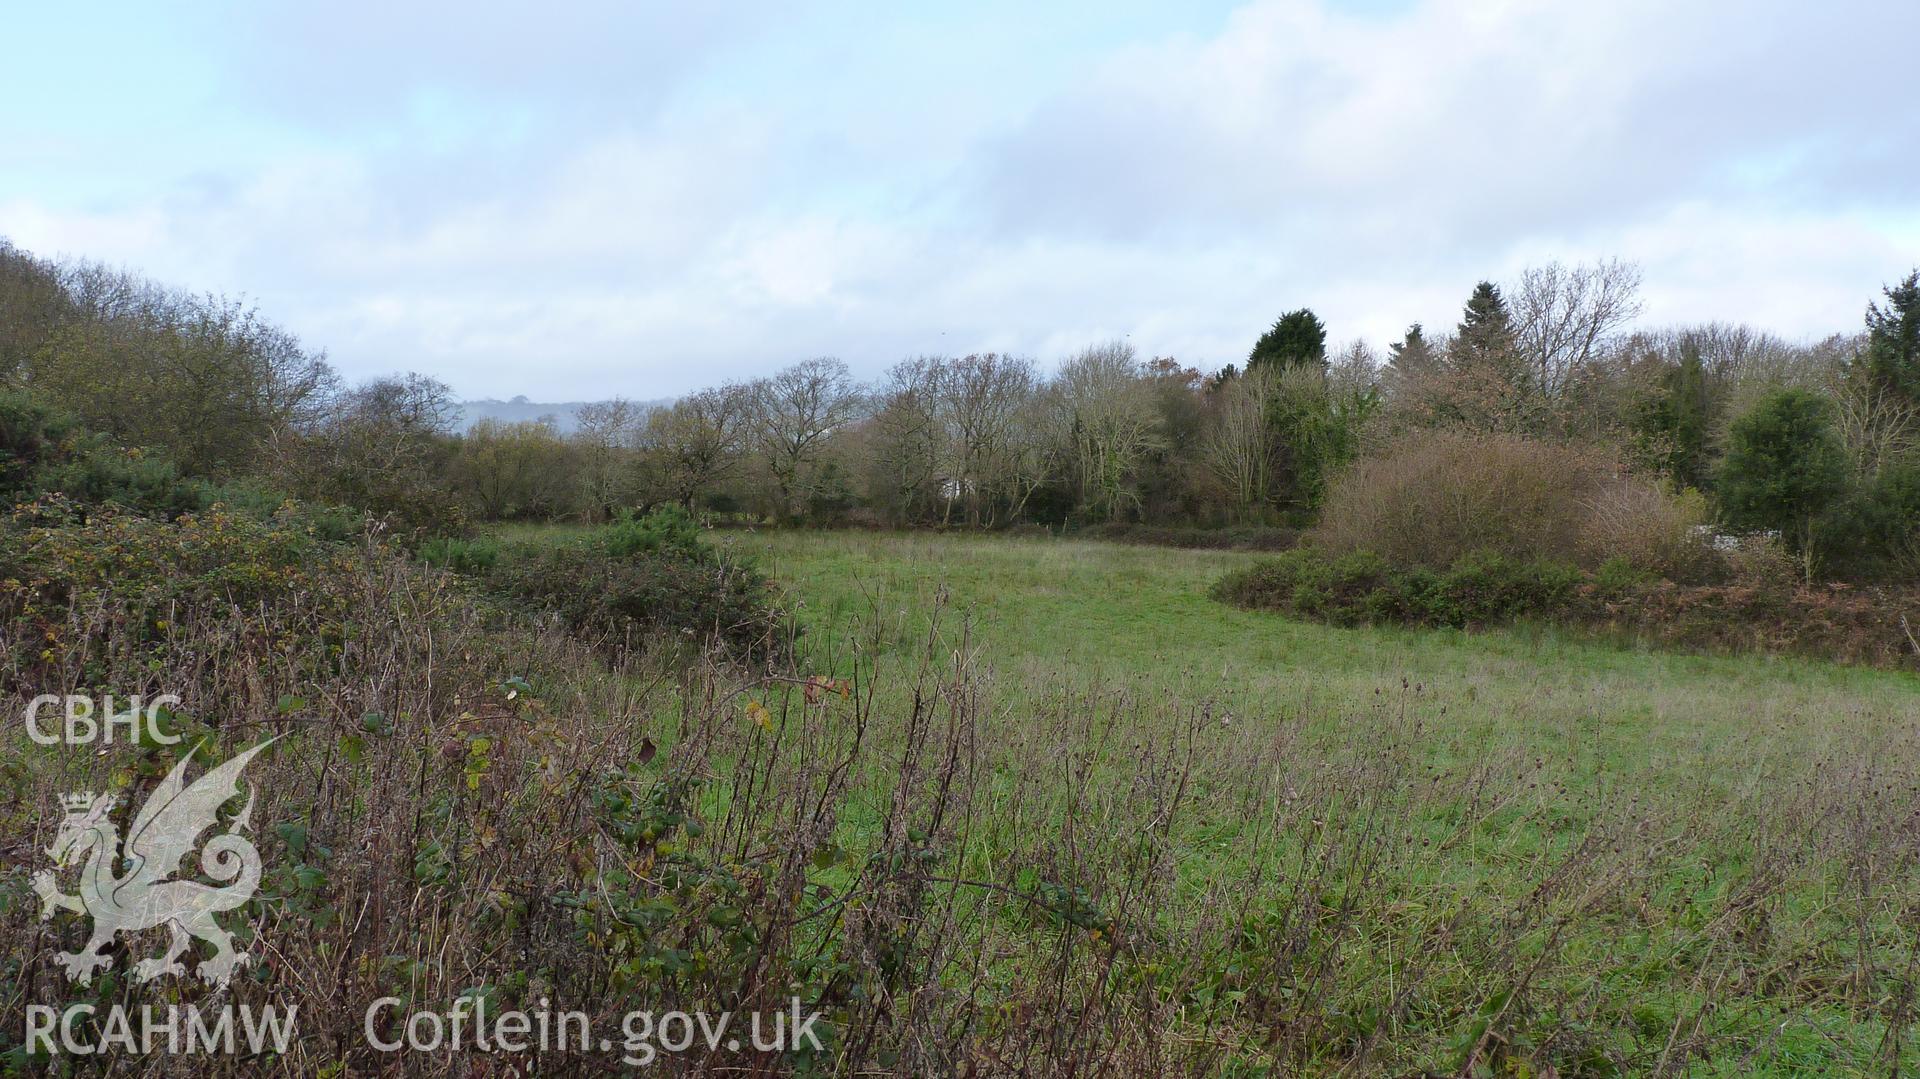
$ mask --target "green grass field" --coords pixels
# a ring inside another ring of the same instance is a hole
[[[996,1003],[976,1033],[1058,1011],[1080,1024],[1060,1045],[1106,1045],[1138,1071],[1199,1070],[1223,1074],[1711,1075],[1900,1074],[1920,1064],[1909,1029],[1920,962],[1920,881],[1912,810],[1920,801],[1920,687],[1910,675],[1794,659],[1667,654],[1535,627],[1483,632],[1327,628],[1214,603],[1207,586],[1252,555],[1008,537],[778,532],[723,535],[782,582],[798,612],[801,673],[860,678],[874,688],[877,748],[838,827],[848,848],[870,847],[913,744],[940,731],[901,720],[929,701],[967,717],[968,794],[947,924],[973,971],[949,984]],[[947,683],[926,672],[965,669]]]
[[[1234,608],[1209,600],[1206,589],[1221,573],[1258,555],[990,537],[795,532],[740,535],[732,541],[757,555],[797,598],[814,655],[870,639],[875,621],[885,624],[884,642],[898,654],[912,654],[943,594],[949,638],[966,623],[987,666],[1012,693],[1063,676],[1150,692],[1217,695],[1256,722],[1261,713],[1338,713],[1339,705],[1418,683],[1451,718],[1434,733],[1436,748],[1471,757],[1493,742],[1573,760],[1581,774],[1648,785],[1736,782],[1716,761],[1817,752],[1829,735],[1903,727],[1920,719],[1920,684],[1909,675],[1786,658],[1687,655],[1636,649],[1539,628],[1467,632],[1379,628],[1337,629]]]
[[[1343,1009],[1360,1012],[1393,999],[1394,947],[1418,942],[1411,925],[1459,902],[1489,919],[1537,917],[1531,929],[1426,976],[1444,994],[1495,1001],[1513,969],[1542,964],[1527,989],[1544,999],[1525,1020],[1592,1032],[1588,1071],[1607,1072],[1606,1057],[1697,1073],[1879,1071],[1892,1065],[1877,1016],[1910,989],[1912,930],[1896,927],[1914,882],[1879,880],[1851,893],[1847,878],[1883,837],[1834,827],[1850,798],[1873,797],[1912,773],[1908,762],[1868,776],[1881,755],[1911,752],[1920,691],[1911,676],[1790,659],[1683,655],[1634,649],[1536,628],[1474,633],[1330,628],[1229,608],[1207,598],[1209,583],[1251,555],[989,537],[777,533],[735,537],[793,591],[806,629],[806,654],[821,666],[839,666],[857,648],[903,664],[918,653],[937,608],[945,646],[969,640],[987,671],[1009,745],[1041,748],[1049,739],[1021,725],[1070,722],[1058,702],[1140,702],[1102,776],[1121,786],[1138,741],[1175,740],[1197,700],[1218,720],[1193,780],[1206,797],[1173,833],[1185,901],[1201,905],[1212,881],[1265,879],[1249,859],[1295,860],[1317,848],[1298,836],[1267,836],[1253,821],[1271,809],[1242,765],[1282,746],[1279,766],[1309,774],[1318,768],[1391,785],[1373,766],[1416,773],[1426,787],[1381,797],[1427,854],[1395,854],[1374,878],[1377,923],[1341,947]],[[1440,1008],[1422,1024],[1415,1008],[1384,1036],[1405,1064],[1450,1069],[1476,1055],[1463,1040],[1477,1026]],[[1550,916],[1527,906],[1557,876],[1582,879]],[[1727,928],[1764,908],[1765,943]],[[1327,809],[1361,808],[1352,790],[1319,792]],[[1858,974],[1862,925],[1868,966],[1895,972]],[[1390,741],[1390,759],[1356,764]],[[1343,857],[1362,862],[1357,831]],[[1862,977],[1857,995],[1835,987]],[[1778,971],[1805,969],[1800,984]]]

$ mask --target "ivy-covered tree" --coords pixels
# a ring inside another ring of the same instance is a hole
[[[1322,369],[1327,366],[1326,331],[1324,324],[1310,309],[1302,308],[1282,315],[1256,343],[1249,355],[1247,366],[1249,370],[1265,366],[1276,372],[1309,365]]]
[[[1332,477],[1358,455],[1360,430],[1379,405],[1379,395],[1373,383],[1332,378],[1323,372],[1296,367],[1275,379],[1267,404],[1267,428],[1279,469],[1279,491],[1285,504],[1296,514],[1309,514],[1319,508]]]
[[[1815,531],[1822,514],[1843,495],[1848,473],[1846,452],[1831,422],[1828,401],[1812,392],[1789,388],[1772,391],[1732,425],[1720,478],[1719,498],[1727,522],[1737,527],[1777,530],[1790,548],[1800,554],[1810,577],[1816,564]]]
[[[1703,362],[1698,347],[1686,346],[1678,362],[1665,362],[1650,391],[1638,401],[1630,416],[1632,447],[1637,458],[1666,475],[1678,487],[1706,488],[1710,479],[1708,467],[1709,399]]]

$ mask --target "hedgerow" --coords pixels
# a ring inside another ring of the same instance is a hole
[[[1788,575],[1759,570],[1719,584],[1689,585],[1666,580],[1618,557],[1589,572],[1563,563],[1516,559],[1481,550],[1462,557],[1443,570],[1394,565],[1372,551],[1337,553],[1308,546],[1227,573],[1212,587],[1213,598],[1244,608],[1273,611],[1344,627],[1389,625],[1478,628],[1523,621],[1565,625],[1665,647],[1798,654],[1879,666],[1914,667],[1920,658],[1912,627],[1920,624],[1920,589],[1806,584]]]

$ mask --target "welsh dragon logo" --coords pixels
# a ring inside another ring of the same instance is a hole
[[[134,817],[123,848],[118,828],[109,815],[117,799],[112,793],[63,795],[65,817],[48,853],[58,868],[81,864],[77,896],[59,892],[54,869],[37,872],[32,882],[43,903],[43,921],[60,909],[89,915],[93,923],[90,940],[77,952],[57,955],[69,978],[83,985],[111,961],[104,951],[119,933],[135,933],[165,925],[172,935],[165,955],[139,961],[133,972],[140,982],[187,973],[179,959],[196,937],[214,946],[215,954],[197,966],[198,976],[211,985],[224,986],[249,957],[234,950],[232,936],[216,920],[214,914],[238,908],[252,897],[261,877],[261,858],[253,843],[240,834],[248,825],[255,793],[249,785],[247,802],[223,833],[212,836],[201,850],[200,869],[208,878],[225,883],[219,886],[172,878],[204,832],[219,825],[218,810],[240,794],[240,775],[249,762],[276,739],[270,739],[239,754],[187,786],[183,777],[198,745],[175,766]],[[116,859],[124,871],[115,875]]]

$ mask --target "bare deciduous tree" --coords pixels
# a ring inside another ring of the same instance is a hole
[[[640,489],[649,500],[673,501],[692,511],[696,501],[731,475],[742,453],[746,429],[752,419],[752,389],[736,384],[728,384],[690,394],[669,406],[652,410],[641,424],[637,438]]]
[[[1131,481],[1142,458],[1161,443],[1157,411],[1132,345],[1118,341],[1085,349],[1063,365],[1053,385],[1060,424],[1072,451],[1085,503],[1091,513],[1112,521],[1140,503]]]
[[[1533,375],[1537,389],[1549,398],[1558,397],[1575,375],[1594,360],[1610,339],[1640,313],[1637,295],[1641,277],[1638,265],[1614,260],[1569,266],[1556,262],[1524,270],[1512,299],[1516,342]]]
[[[1330,392],[1346,397],[1377,392],[1380,388],[1383,368],[1379,355],[1365,340],[1356,339],[1345,346],[1335,355],[1327,371]]]
[[[1274,377],[1272,371],[1264,366],[1222,379],[1210,393],[1210,421],[1205,427],[1200,446],[1202,458],[1209,472],[1231,498],[1244,520],[1253,518],[1268,499],[1274,454],[1267,420],[1268,408],[1272,398]]]
[[[1037,379],[1030,361],[991,353],[970,356],[945,364],[936,388],[939,413],[946,435],[945,473],[958,499],[965,507],[967,524],[990,524],[992,510],[1012,473],[1009,453],[1021,410],[1033,394]]]
[[[753,385],[754,433],[774,488],[775,512],[783,520],[796,519],[805,508],[828,437],[860,415],[864,397],[842,361],[829,356],[803,361]]]
[[[71,304],[68,317],[44,330],[19,376],[42,399],[132,443],[165,448],[189,472],[228,472],[251,465],[277,430],[313,417],[336,383],[323,355],[305,350],[293,335],[266,320],[242,301],[169,289],[121,270],[85,263],[61,269],[61,283]]]
[[[15,379],[27,372],[30,360],[54,331],[73,317],[74,305],[64,286],[60,266],[15,247],[0,236],[0,378]]]
[[[486,417],[473,425],[461,439],[453,471],[454,480],[482,519],[499,520],[530,516],[553,516],[565,500],[565,478],[570,471],[567,459],[570,447],[561,440],[551,416],[532,421],[508,422]]]
[[[580,493],[588,512],[603,520],[612,516],[632,486],[632,457],[645,410],[625,398],[616,397],[608,400],[584,404],[576,413],[577,427],[570,439],[577,449]]]
[[[1893,390],[1880,380],[1868,377],[1862,368],[1842,368],[1831,381],[1827,391],[1834,404],[1835,427],[1848,451],[1857,474],[1864,477],[1876,476],[1885,465],[1911,456],[1920,446],[1920,409],[1912,400]]]
[[[1014,415],[1005,458],[1009,520],[1017,520],[1022,517],[1031,498],[1036,491],[1059,474],[1054,437],[1054,415],[1046,387],[1037,384]]]
[[[939,388],[947,361],[940,357],[924,356],[905,360],[893,366],[876,394],[876,406],[869,433],[867,471],[878,507],[896,523],[904,523],[933,502],[944,452],[944,431],[937,413]]]
[[[372,380],[334,398],[324,416],[277,430],[267,446],[269,474],[293,493],[306,498],[348,505],[393,518],[403,526],[442,526],[460,511],[446,482],[454,447],[451,431],[459,410],[447,385],[427,376],[411,374]]]

